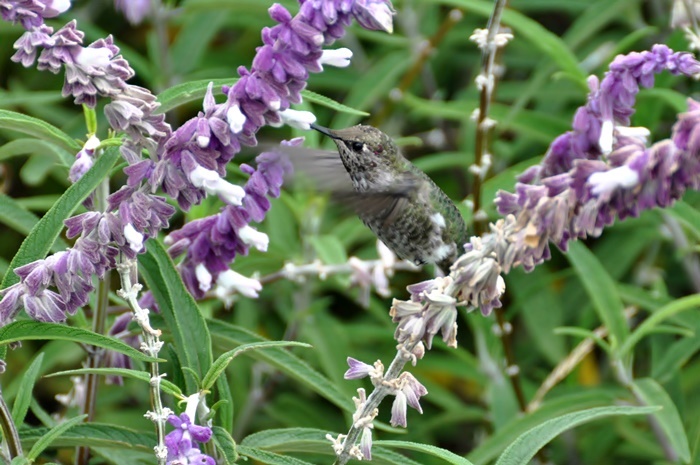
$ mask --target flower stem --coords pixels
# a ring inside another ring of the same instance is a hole
[[[96,307],[93,316],[93,332],[101,335],[105,333],[109,302],[109,295],[111,270],[107,270],[103,278],[98,283]],[[82,406],[81,413],[87,415],[84,422],[92,422],[95,416],[97,393],[99,384],[99,375],[92,373],[84,374],[85,394]],[[97,368],[101,365],[104,354],[104,349],[89,345],[86,368],[91,369]],[[97,211],[106,209],[106,200],[109,194],[109,180],[105,179],[95,192],[95,200]],[[86,446],[80,446],[76,448],[75,465],[87,465],[90,458],[90,449]],[[91,122],[94,112],[86,110],[86,119],[89,129],[95,129],[95,123]]]
[[[0,423],[2,427],[3,438],[6,441],[9,452],[10,459],[21,456],[23,454],[19,435],[10,410],[2,395],[1,389],[0,392]]]
[[[386,372],[383,378],[383,382],[377,386],[369,396],[359,412],[355,413],[357,418],[365,418],[377,409],[381,402],[391,391],[390,386],[392,381],[398,378],[407,362],[411,359],[405,355],[411,353],[420,340],[408,342],[408,340],[397,353]],[[337,458],[333,465],[345,465],[349,460],[353,458],[350,453],[351,448],[355,445],[362,432],[363,427],[353,424],[343,442],[343,450],[337,454]]]
[[[121,288],[118,292],[119,296],[125,299],[134,313],[134,318],[142,329],[143,344],[142,349],[146,354],[152,357],[157,357],[163,343],[159,339],[161,332],[151,327],[148,316],[149,310],[140,307],[137,298],[142,286],[136,282],[137,270],[137,262],[133,260],[125,260],[117,265],[121,281]],[[162,375],[159,372],[159,366],[157,362],[150,362],[150,369],[151,411],[147,413],[146,417],[152,420],[156,425],[157,444],[154,449],[159,465],[164,465],[167,457],[167,450],[164,442],[165,434],[165,426],[168,415],[172,412],[168,409],[163,407],[163,403],[161,398],[160,385]]]
[[[477,118],[475,146],[475,155],[474,166],[479,170],[479,174],[475,175],[472,190],[474,207],[474,221],[475,235],[479,236],[486,232],[487,219],[481,210],[482,198],[482,184],[486,173],[481,167],[488,153],[489,137],[493,124],[489,114],[496,83],[496,77],[494,71],[497,53],[500,49],[496,44],[495,39],[500,30],[502,12],[507,4],[507,0],[497,0],[494,5],[494,9],[489,20],[486,44],[482,51],[482,60],[480,76],[483,80],[481,86],[479,110]]]

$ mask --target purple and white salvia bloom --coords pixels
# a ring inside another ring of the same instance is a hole
[[[111,98],[104,111],[111,126],[127,135],[119,151],[129,164],[124,170],[128,177],[127,184],[109,197],[107,211],[83,214],[66,221],[69,237],[80,236],[64,261],[72,264],[61,268],[66,276],[53,271],[52,263],[37,262],[32,266],[45,270],[49,280],[27,286],[24,282],[3,291],[4,298],[0,305],[0,319],[9,323],[24,302],[32,307],[32,314],[45,321],[60,321],[87,302],[87,294],[93,290],[90,277],[102,277],[107,269],[115,266],[115,257],[120,252],[130,259],[143,250],[145,241],[167,226],[174,209],[152,193],[161,188],[185,209],[200,202],[207,193],[217,194],[228,204],[219,214],[188,225],[171,235],[171,254],[177,255],[189,247],[187,256],[180,266],[183,278],[192,292],[200,298],[239,253],[247,253],[250,245],[264,251],[268,240],[248,224],[261,221],[271,206],[267,196],[278,196],[283,176],[292,166],[276,154],[264,153],[257,157],[257,169],[242,167],[250,178],[243,189],[223,181],[227,164],[243,145],[254,145],[256,132],[264,125],[288,124],[307,129],[316,118],[310,113],[290,110],[289,103],[300,102],[309,72],[320,72],[323,64],[346,66],[351,54],[344,50],[329,52],[322,49],[341,36],[353,17],[366,27],[390,30],[391,9],[386,0],[304,1],[296,17],[277,4],[270,8],[270,15],[279,24],[262,32],[263,46],[259,47],[251,69],[239,68],[240,80],[233,86],[224,86],[225,102],[217,105],[210,87],[204,102],[204,112],[172,133],[162,114],[154,115],[158,105],[150,91],[125,83],[134,73],[109,36],[83,48],[83,34],[72,21],[55,33],[43,23],[43,18],[54,16],[65,8],[37,0],[1,1],[0,9],[4,19],[22,24],[28,30],[16,43],[15,61],[30,67],[38,58],[39,68],[56,73],[65,68],[64,95],[74,95],[75,102],[94,107],[98,96]],[[260,283],[250,282],[244,284],[226,274],[221,281],[224,286],[233,281],[239,292],[255,295]],[[73,177],[77,178],[89,162],[81,156]],[[147,150],[151,158],[142,160],[142,150]]]
[[[466,252],[452,266],[449,276],[409,286],[411,301],[394,301],[391,315],[398,324],[395,336],[400,342],[422,340],[429,349],[433,336],[439,331],[448,345],[456,345],[456,305],[464,305],[480,309],[485,314],[501,306],[500,297],[506,288],[502,276],[518,265],[529,271],[550,257],[550,241],[565,252],[569,241],[598,235],[617,218],[624,219],[655,207],[668,207],[687,190],[700,188],[700,103],[690,100],[688,111],[679,115],[671,138],[647,146],[648,130],[629,126],[636,95],[640,87],[650,87],[656,74],[665,70],[698,78],[700,65],[690,54],[673,52],[663,45],[656,45],[649,51],[616,57],[601,83],[594,77],[589,79],[590,93],[587,104],[577,111],[573,121],[573,130],[555,139],[541,164],[529,169],[520,176],[514,193],[500,191],[495,202],[504,218],[490,225],[490,233],[479,238],[473,237],[465,247]]]
[[[194,414],[182,413],[179,417],[174,415],[168,416],[168,422],[176,428],[164,438],[167,449],[167,455],[166,464],[179,465],[191,464],[194,465],[215,465],[215,460],[211,457],[201,452],[198,443],[205,443],[209,441],[213,434],[211,428],[193,424],[192,419]]]
[[[381,379],[383,375],[384,368],[381,362],[378,359],[373,366],[348,356],[347,361],[349,368],[344,375],[344,379],[360,379],[369,376],[372,380]]]
[[[390,425],[406,427],[407,423],[406,414],[408,405],[422,413],[422,409],[419,402],[420,398],[428,393],[427,389],[409,372],[404,372],[396,379],[391,381],[393,386],[392,393],[396,396],[392,405]]]
[[[76,156],[76,160],[71,167],[69,173],[69,180],[74,183],[78,181],[94,164],[94,158],[95,150],[100,146],[100,141],[96,136],[91,135]]]

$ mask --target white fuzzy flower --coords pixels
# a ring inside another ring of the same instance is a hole
[[[254,246],[257,250],[262,251],[267,251],[268,246],[269,242],[269,237],[264,233],[256,230],[248,225],[238,230],[238,235],[245,244]]]
[[[138,252],[142,250],[143,247],[144,235],[137,231],[131,223],[128,223],[124,228],[124,235],[131,248],[134,252]]]
[[[220,196],[226,203],[233,205],[241,205],[246,191],[240,186],[232,184],[220,177],[216,171],[206,169],[200,166],[198,166],[189,173],[190,182],[196,187],[203,189],[209,194]]]
[[[627,166],[625,165],[603,172],[598,172],[594,173],[588,178],[588,182],[591,186],[591,191],[594,195],[599,196],[603,194],[609,193],[618,188],[630,188],[638,184],[639,180],[638,173]]]
[[[215,292],[218,297],[225,301],[230,301],[234,292],[250,298],[258,298],[258,293],[262,288],[261,283],[256,279],[246,277],[232,270],[228,270],[218,275],[217,281],[217,287]]]
[[[227,121],[232,131],[236,134],[240,133],[242,130],[246,121],[246,116],[242,112],[238,105],[232,105],[228,110],[226,114]]]
[[[199,284],[199,289],[204,292],[208,292],[211,288],[212,280],[212,276],[211,274],[203,263],[201,263],[196,266],[195,271],[195,275]]]
[[[351,50],[347,48],[341,48],[334,50],[323,50],[321,56],[318,61],[321,66],[326,65],[337,67],[346,67],[350,65],[350,59],[352,58],[353,54]]]
[[[301,111],[290,109],[289,109],[279,112],[279,114],[283,123],[296,128],[300,129],[309,130],[311,124],[315,123],[316,119],[315,115],[313,113],[306,111]]]

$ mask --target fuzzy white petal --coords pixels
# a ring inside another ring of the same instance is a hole
[[[269,243],[269,237],[264,233],[256,230],[248,225],[246,225],[238,231],[238,235],[245,244],[254,246],[258,250],[263,252],[267,250]]]
[[[611,192],[618,188],[629,188],[638,184],[639,178],[637,172],[625,165],[604,172],[596,172],[589,177],[588,181],[591,185],[591,192],[595,195],[599,196],[602,194]]]
[[[226,115],[228,123],[232,131],[237,134],[241,132],[243,128],[246,121],[246,116],[242,112],[238,105],[232,105],[228,110]]]

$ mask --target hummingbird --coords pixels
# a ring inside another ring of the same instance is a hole
[[[445,274],[463,250],[468,238],[466,225],[455,204],[426,174],[404,157],[391,137],[373,126],[361,125],[335,130],[312,124],[313,129],[331,138],[337,146],[339,157],[350,178],[352,186],[350,192],[341,193],[341,197],[354,209],[360,218],[386,246],[402,259],[406,259],[420,266],[426,263],[435,263]],[[338,188],[330,187],[337,192]]]

